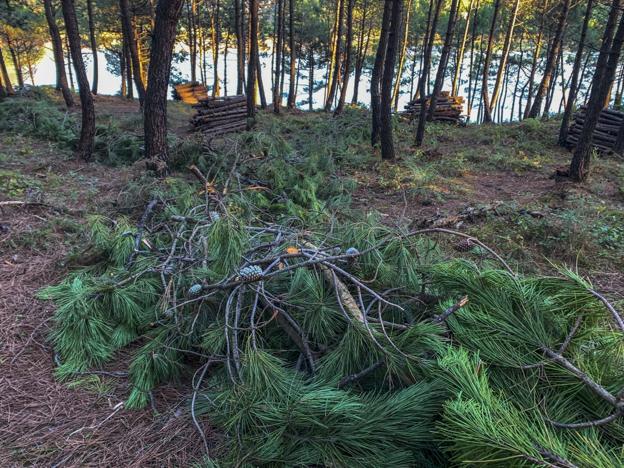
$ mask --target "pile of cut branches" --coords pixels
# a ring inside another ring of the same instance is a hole
[[[402,231],[384,227],[371,217],[359,222],[333,217],[328,224],[310,226],[297,218],[260,215],[243,187],[225,193],[203,178],[203,188],[155,194],[135,227],[124,219],[92,218],[90,240],[102,261],[74,274],[41,294],[57,303],[54,343],[61,378],[100,367],[119,349],[132,344],[137,350],[128,370],[132,388],[125,407],[145,407],[155,386],[177,378],[189,382],[189,416],[197,422],[204,417],[224,431],[224,447],[205,447],[225,466],[442,466],[477,462],[508,466],[618,466],[622,463],[624,436],[624,323],[613,305],[582,278],[564,269],[559,277],[520,277],[490,248],[474,238],[442,228]],[[438,246],[438,236],[455,236],[466,259],[448,258]]]

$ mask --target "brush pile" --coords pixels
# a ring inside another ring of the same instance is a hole
[[[624,112],[611,109],[603,109],[600,114],[597,126],[593,133],[593,145],[597,150],[607,153],[613,150],[619,130],[624,120]],[[574,120],[569,129],[568,136],[566,141],[568,148],[575,148],[581,135],[585,120],[586,106],[581,106],[574,116]]]
[[[191,120],[191,124],[194,131],[201,132],[208,137],[214,137],[228,133],[244,130],[247,126],[247,106],[245,96],[241,95],[218,98],[210,98],[202,99],[192,107],[197,111]]]
[[[448,91],[442,91],[436,101],[436,107],[433,118],[433,121],[449,122],[457,124],[462,123],[462,117],[464,101],[464,96],[451,96]],[[420,114],[423,102],[423,98],[419,98],[409,102],[405,107],[405,111],[413,119],[417,119]],[[427,108],[429,108],[431,100],[431,96],[426,97]]]
[[[59,378],[102,366],[121,348],[131,346],[135,355],[129,367],[130,392],[125,407],[134,409],[149,404],[152,390],[167,381],[180,380],[189,386],[188,416],[201,428],[202,417],[223,432],[222,446],[209,447],[201,430],[197,438],[223,466],[446,466],[487,463],[503,466],[606,467],[621,466],[624,437],[624,323],[618,311],[584,279],[563,268],[559,276],[523,277],[516,274],[498,254],[475,238],[443,228],[396,230],[383,226],[374,218],[354,219],[333,214],[307,184],[320,172],[319,165],[303,168],[311,161],[277,156],[278,139],[270,138],[270,165],[242,173],[238,157],[206,177],[195,171],[203,188],[182,184],[154,194],[136,226],[126,219],[92,218],[89,244],[98,262],[40,293],[56,303],[55,330],[51,338],[57,353]],[[439,248],[442,236],[462,240],[456,259]],[[263,178],[260,192],[246,182],[250,174]],[[244,134],[254,146],[259,146],[259,138]],[[253,154],[248,164],[262,160]],[[319,188],[329,178],[321,174]]]
[[[207,89],[205,86],[199,83],[183,83],[185,84],[176,85],[174,89],[174,99],[181,100],[186,104],[194,105],[203,100],[208,98]]]

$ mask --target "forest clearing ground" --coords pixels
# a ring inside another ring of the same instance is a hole
[[[97,163],[87,164],[73,160],[70,151],[40,139],[1,133],[0,164],[0,201],[28,199],[42,193],[47,206],[2,207],[0,214],[0,367],[0,462],[1,466],[50,465],[185,466],[204,453],[190,418],[181,414],[180,406],[188,394],[188,386],[160,388],[154,395],[155,408],[126,412],[118,406],[127,395],[127,380],[106,375],[83,375],[62,384],[54,378],[54,354],[47,340],[51,328],[52,304],[35,299],[36,290],[61,279],[72,266],[66,258],[79,244],[86,215],[93,213],[138,215],[145,200],[128,195],[128,186],[139,192],[150,179],[143,178],[143,165],[110,167]],[[378,211],[388,225],[404,220],[416,227],[426,220],[456,215],[466,209],[496,205],[495,210],[465,221],[456,228],[482,239],[524,271],[548,270],[547,258],[572,265],[577,262],[582,273],[591,275],[600,288],[623,298],[624,232],[624,162],[608,157],[597,162],[591,181],[581,187],[550,178],[556,168],[568,164],[569,153],[555,145],[556,123],[528,122],[506,126],[458,128],[431,124],[424,149],[412,148],[413,128],[400,123],[397,129],[398,152],[403,157],[394,165],[371,159],[338,169],[341,175],[355,179],[357,187],[352,194],[352,206],[363,211]],[[101,120],[120,118],[136,135],[141,134],[136,104],[118,98],[98,96],[95,101]],[[326,115],[293,113],[279,117],[265,116],[269,126],[278,124],[285,140],[300,138],[316,122],[332,118]],[[176,103],[170,107],[170,123],[180,138],[186,136],[189,109]],[[362,137],[352,144],[363,155],[371,152]],[[126,354],[105,369],[111,371],[125,368]],[[354,126],[368,126],[368,118],[364,112],[354,120]],[[527,216],[526,210],[542,213],[540,217]]]
[[[156,412],[151,408],[140,411],[124,411],[119,405],[127,394],[127,379],[95,374],[81,375],[62,383],[54,377],[54,354],[47,339],[52,325],[53,305],[34,298],[40,287],[58,282],[71,267],[64,261],[76,243],[86,214],[105,211],[118,204],[132,178],[141,174],[138,168],[113,168],[72,160],[70,152],[61,152],[55,147],[31,138],[11,136],[9,144],[2,149],[0,201],[22,199],[28,190],[42,191],[47,206],[2,207],[0,241],[0,380],[0,465],[5,466],[86,466],[175,466],[188,465],[203,453],[195,442],[196,430],[179,408],[187,395],[172,386],[161,387],[154,395]],[[129,358],[122,355],[106,369],[113,371]]]

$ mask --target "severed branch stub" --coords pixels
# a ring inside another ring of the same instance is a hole
[[[468,296],[464,296],[456,303],[449,307],[441,314],[435,317],[433,321],[436,323],[441,323],[446,321],[450,316],[463,307],[467,305],[469,301]]]

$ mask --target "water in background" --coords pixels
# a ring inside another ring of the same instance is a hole
[[[121,78],[112,74],[106,67],[106,59],[103,53],[99,51],[98,56],[99,70],[98,94],[113,95],[118,94],[121,86]],[[43,59],[35,66],[35,85],[54,85],[56,79],[54,62],[50,48],[46,48],[46,53]],[[237,66],[235,49],[230,49],[227,56],[227,73],[228,79],[227,88],[228,94],[234,94],[236,89]],[[301,69],[297,91],[297,105],[304,109],[308,109],[307,99],[308,69]],[[260,56],[263,82],[268,101],[271,102],[271,56]],[[409,82],[410,64],[406,63],[404,71],[399,100],[399,110],[403,109],[410,99],[411,82]],[[370,102],[370,73],[365,70],[360,81],[358,97],[360,103],[368,106]],[[509,121],[512,108],[512,93],[515,86],[516,76],[509,78],[508,89],[508,96],[503,111],[503,121]],[[558,77],[550,112],[558,112],[562,98],[561,78]],[[460,94],[464,95],[467,101],[467,80],[468,57],[466,55],[461,79]],[[322,108],[324,103],[325,87],[313,92],[313,107],[317,109]],[[93,74],[93,64],[90,50],[84,49],[83,54],[87,69],[87,75],[90,81]],[[187,59],[185,62],[174,64],[186,79],[190,77],[190,63]],[[325,79],[326,67],[315,68],[314,76],[316,81]],[[350,102],[353,93],[354,81],[353,74],[348,84],[347,102]],[[224,61],[222,53],[219,58],[218,71],[222,81],[224,74]],[[473,101],[472,120],[474,121],[478,114],[479,97]],[[451,90],[451,77],[447,76],[443,90]],[[526,84],[526,77],[521,72],[519,90]],[[571,71],[571,65],[567,64],[565,68],[565,75],[566,81]],[[286,72],[284,90],[288,91],[289,81],[289,76]],[[208,70],[208,80],[210,85],[213,79],[210,66]],[[516,107],[513,118],[517,120],[518,112]],[[208,53],[207,62],[211,64],[212,60]],[[466,113],[467,102],[464,106],[464,113]],[[25,80],[29,81],[29,77],[26,73]],[[489,84],[493,86],[494,77]],[[500,99],[504,98],[502,89]],[[539,81],[533,85],[537,88]],[[526,105],[525,99],[522,106]],[[537,75],[536,80],[541,78]],[[224,87],[222,82],[222,92]]]

